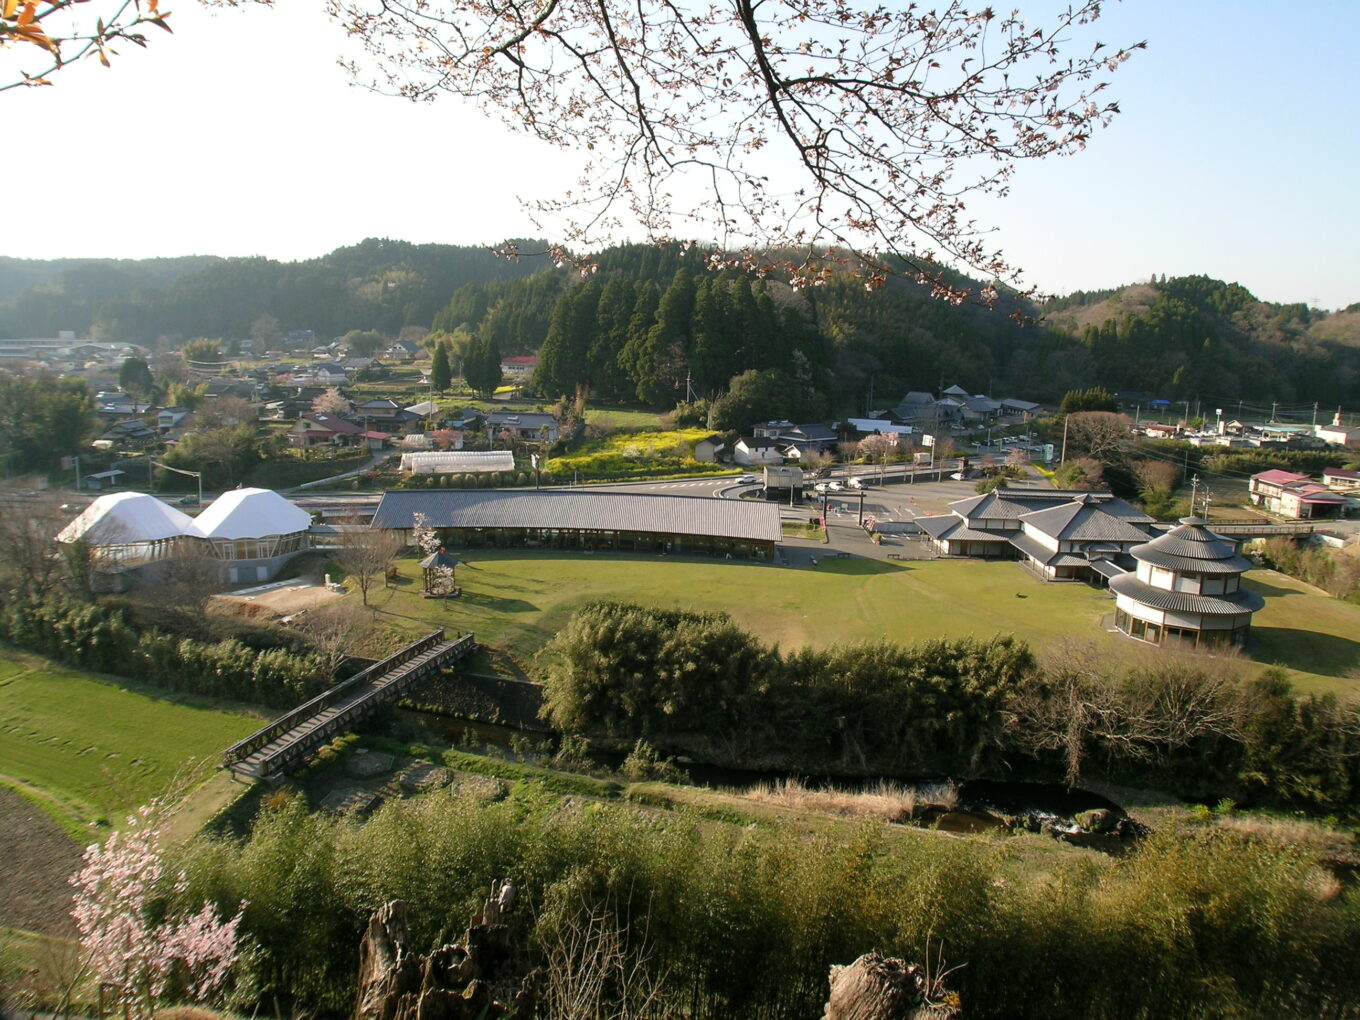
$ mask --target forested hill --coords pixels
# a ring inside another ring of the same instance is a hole
[[[1323,406],[1360,403],[1360,303],[1332,314],[1300,304],[1276,304],[1260,301],[1243,287],[1202,276],[1164,278],[1107,292],[1078,293],[1047,303],[1041,310],[1050,325],[1080,340],[1082,357],[1089,360],[1101,384],[1111,390],[1135,390],[1179,400],[1198,395],[1226,400],[1252,398],[1286,401],[1319,401]]]
[[[1203,277],[1165,279],[1096,294],[1076,294],[1035,308],[1004,296],[997,310],[946,304],[904,278],[869,292],[858,279],[841,278],[796,293],[781,283],[707,271],[701,253],[634,246],[614,249],[601,256],[598,273],[586,279],[568,271],[532,280],[462,288],[434,319],[434,329],[488,338],[503,355],[542,351],[539,384],[545,394],[563,393],[582,383],[599,395],[665,405],[685,394],[686,377],[698,395],[714,394],[741,371],[776,369],[800,384],[802,395],[821,394],[838,413],[893,406],[907,389],[935,390],[954,383],[976,392],[1055,400],[1068,390],[1100,385],[1113,390],[1137,390],[1170,399],[1317,401],[1325,405],[1360,403],[1360,307],[1333,315],[1302,306],[1260,302],[1244,288]],[[1022,327],[1006,314],[1018,308],[1042,321]],[[815,401],[792,404],[814,412]]]
[[[271,314],[284,329],[310,329],[327,338],[354,329],[375,329],[393,336],[408,324],[425,327],[460,285],[520,278],[551,267],[541,259],[516,262],[495,256],[486,248],[369,239],[314,259],[285,263],[261,257],[235,258],[196,257],[142,260],[0,260],[0,337],[54,336],[60,330],[74,330],[78,335],[153,345],[161,336],[171,342],[192,337],[246,337],[259,317]]]
[[[50,336],[61,330],[164,347],[190,337],[245,337],[261,316],[272,316],[281,330],[312,329],[320,338],[368,328],[393,336],[406,327],[479,336],[504,355],[543,352],[542,389],[549,396],[586,384],[598,395],[668,406],[685,395],[686,378],[699,395],[715,394],[740,372],[776,370],[808,400],[793,408],[841,413],[893,406],[907,389],[935,390],[954,383],[972,391],[1056,401],[1065,391],[1097,385],[1174,399],[1316,401],[1325,406],[1360,404],[1360,305],[1331,315],[1305,306],[1263,303],[1240,286],[1203,277],[1161,278],[1115,290],[1070,295],[1035,308],[1005,297],[997,311],[933,300],[924,288],[901,278],[874,292],[848,276],[797,292],[776,281],[708,271],[702,251],[644,245],[619,246],[599,254],[597,271],[590,276],[534,258],[508,262],[485,249],[371,239],[314,259],[286,264],[264,258],[28,261],[0,260],[0,336]],[[1023,327],[1006,314],[1017,309],[1042,320]]]

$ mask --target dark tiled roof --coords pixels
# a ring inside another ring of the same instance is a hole
[[[1131,522],[1151,523],[1154,519],[1107,491],[1081,491],[1046,489],[1011,488],[1000,486],[991,493],[951,502],[950,509],[954,513],[971,518],[1016,519],[1027,513],[1070,503],[1083,503],[1097,506],[1107,515]]]
[[[1024,514],[1020,519],[1026,528],[1032,528],[1052,537],[1070,541],[1139,542],[1147,537],[1148,532],[1120,514],[1108,512],[1107,506],[1079,499],[1059,506]]]
[[[980,529],[969,528],[963,519],[952,515],[937,516],[916,518],[915,523],[921,531],[938,540],[1003,542],[1007,539],[1006,535]]]
[[[1009,544],[1031,559],[1043,565],[1052,567],[1073,566],[1089,566],[1089,561],[1085,556],[1075,553],[1053,551],[1029,536],[1021,534],[1008,535]]]
[[[1257,611],[1264,606],[1264,599],[1257,593],[1244,589],[1225,595],[1202,595],[1161,589],[1145,583],[1131,573],[1110,579],[1110,588],[1118,594],[1123,595],[1141,604],[1171,612],[1195,613],[1207,615],[1235,615]]]
[[[569,491],[462,490],[386,491],[372,519],[374,528],[410,529],[415,513],[423,513],[429,525],[438,528],[517,528],[595,530],[716,537],[778,542],[781,538],[780,509],[776,504],[743,500],[725,500],[652,494]]]
[[[1090,566],[1093,571],[1107,578],[1112,579],[1128,572],[1124,568],[1106,559],[1099,559],[1091,562]]]
[[[1150,542],[1133,547],[1130,552],[1136,560],[1174,571],[1199,575],[1226,575],[1239,574],[1251,567],[1250,561],[1237,554],[1237,543],[1212,532],[1199,517],[1187,517],[1176,527]]]

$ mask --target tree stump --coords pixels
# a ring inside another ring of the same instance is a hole
[[[930,981],[922,967],[894,958],[884,958],[874,952],[862,956],[848,966],[833,966],[830,975],[830,993],[823,1020],[955,1020],[962,1015],[956,997],[942,988],[939,981]]]
[[[470,923],[463,944],[443,946],[424,957],[409,951],[405,903],[394,900],[373,913],[360,947],[359,975],[354,1020],[519,1020],[533,1015],[532,979],[518,980],[513,975],[513,953],[507,925],[500,923],[513,902],[513,887],[507,883],[494,885],[491,897]]]

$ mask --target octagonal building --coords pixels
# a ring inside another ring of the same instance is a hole
[[[1236,543],[1212,532],[1199,517],[1185,517],[1172,531],[1128,551],[1137,563],[1135,571],[1112,578],[1109,585],[1116,595],[1115,627],[1131,637],[1154,644],[1190,648],[1225,644],[1240,645],[1246,641],[1253,613],[1265,605],[1261,595],[1241,587],[1241,576],[1252,564],[1238,552]]]

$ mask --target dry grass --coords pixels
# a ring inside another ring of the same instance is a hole
[[[952,783],[919,787],[903,786],[884,781],[858,792],[832,789],[813,789],[796,779],[785,779],[773,784],[762,784],[748,791],[745,798],[792,809],[836,815],[842,817],[871,818],[897,823],[911,820],[920,812],[931,808],[953,810],[958,804],[958,792]]]
[[[1284,847],[1296,847],[1322,851],[1355,850],[1355,842],[1351,834],[1330,827],[1321,822],[1299,819],[1247,814],[1232,814],[1215,818],[1214,826],[1250,839]]]

